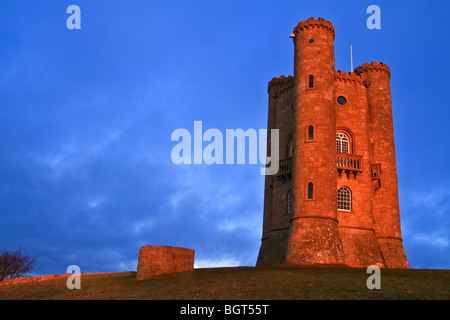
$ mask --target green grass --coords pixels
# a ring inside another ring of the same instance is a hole
[[[135,272],[130,272],[88,275],[81,275],[81,290],[69,290],[66,286],[67,277],[62,277],[48,280],[9,284],[0,284],[0,299],[18,300],[53,299],[63,300],[67,299],[100,300],[106,299],[137,300],[141,299],[168,300],[186,299],[191,300],[225,300],[330,300],[399,299],[403,300],[420,299],[450,299],[450,270],[399,270],[381,269],[381,290],[369,290],[365,284],[369,275],[365,269],[335,268],[305,268],[283,267],[258,268],[250,267],[236,267],[234,268],[219,268],[197,269],[174,276],[139,281],[135,280]]]

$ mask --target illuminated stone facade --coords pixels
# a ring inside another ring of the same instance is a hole
[[[346,265],[352,267],[365,267],[373,265],[390,268],[409,268],[401,237],[396,161],[390,83],[390,68],[382,62],[365,63],[349,73],[335,70],[334,46],[335,32],[333,25],[324,19],[310,18],[299,23],[291,36],[294,41],[294,76],[275,77],[268,85],[269,100],[268,129],[279,129],[280,143],[280,169],[276,175],[266,177],[262,244],[257,262],[257,266],[282,264],[303,265]],[[270,151],[270,136],[267,145]]]

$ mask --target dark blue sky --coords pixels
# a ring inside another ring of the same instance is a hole
[[[0,249],[16,250],[20,247],[37,258],[35,274],[64,274],[68,265],[77,264],[83,272],[104,272],[136,270],[139,247],[147,244],[180,246],[196,250],[196,267],[254,265],[258,254],[262,227],[264,176],[259,175],[260,165],[174,165],[171,160],[173,129],[184,128],[193,131],[194,120],[202,120],[204,129],[265,129],[267,124],[267,84],[273,77],[293,72],[293,43],[289,36],[299,21],[312,17],[324,17],[335,25],[336,69],[350,71],[349,44],[353,44],[354,66],[373,61],[382,61],[390,66],[403,238],[410,265],[414,268],[450,268],[450,162],[448,125],[450,120],[449,101],[449,2],[445,1],[188,1],[175,0],[67,1],[1,0],[0,5]],[[81,8],[81,30],[66,29],[67,7],[73,3]],[[366,8],[372,4],[381,7],[381,30],[368,30]]]

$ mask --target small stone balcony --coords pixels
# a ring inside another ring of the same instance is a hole
[[[381,174],[382,176],[381,168],[381,164],[379,163],[375,163],[377,164],[371,164],[371,173],[373,184],[373,190],[374,192],[381,188]]]
[[[337,165],[337,169],[340,175],[345,174],[353,174],[356,179],[357,174],[362,172],[363,170],[362,162],[363,156],[359,155],[350,154],[342,153],[337,153],[336,161]]]
[[[280,160],[279,165],[279,169],[277,175],[279,177],[284,179],[286,178],[290,178],[292,175],[293,168],[293,164],[292,157],[286,159]]]
[[[337,153],[336,160],[337,165],[337,169],[340,175],[343,174],[352,174],[356,176],[357,174],[362,172],[363,170],[362,162],[363,156],[359,155],[348,154],[342,153]],[[286,159],[280,160],[279,164],[279,168],[277,176],[281,178],[291,178],[293,171],[293,164],[292,157]]]

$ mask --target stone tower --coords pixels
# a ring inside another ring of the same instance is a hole
[[[279,129],[280,145],[280,167],[276,176],[266,176],[263,230],[263,235],[257,265],[291,264],[296,265],[346,265],[352,267],[364,267],[375,265],[391,268],[409,268],[401,237],[396,163],[390,85],[390,68],[382,63],[365,63],[350,73],[335,70],[334,46],[335,32],[332,24],[324,19],[310,18],[299,23],[291,36],[294,41],[294,76],[273,78],[269,83],[268,90],[269,96],[268,129]]]

